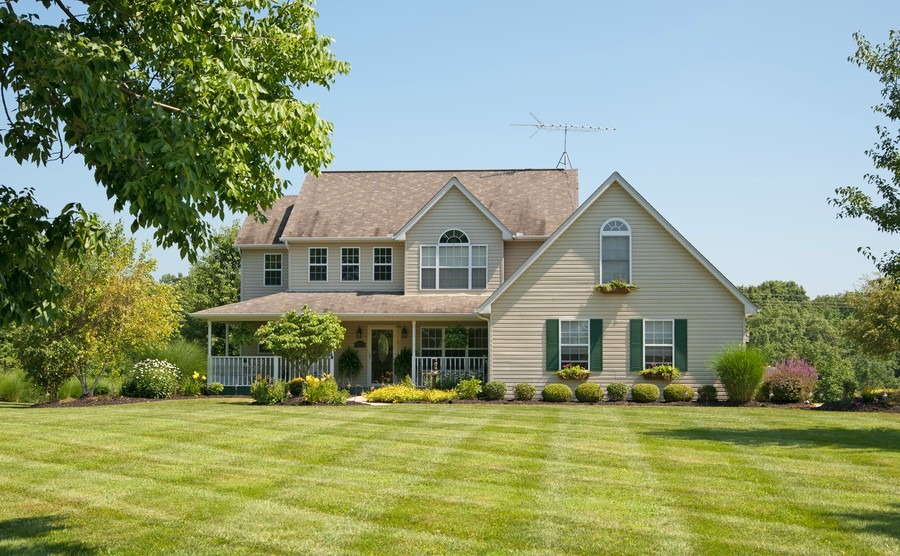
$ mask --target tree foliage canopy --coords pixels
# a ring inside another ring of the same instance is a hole
[[[279,320],[266,323],[257,330],[256,335],[259,342],[265,346],[274,354],[301,365],[304,372],[314,363],[328,356],[330,352],[341,347],[346,331],[337,316],[330,312],[320,314],[304,306],[301,312],[291,311],[283,315]]]
[[[851,297],[851,302],[856,311],[848,324],[847,331],[849,336],[868,353],[884,358],[900,353],[900,281],[889,277],[878,277],[867,282],[860,292]]]
[[[350,67],[336,58],[328,47],[333,39],[317,34],[314,23],[317,15],[310,0],[281,3],[273,0],[213,0],[182,2],[143,0],[68,1],[42,0],[29,14],[15,1],[0,2],[0,86],[6,123],[0,134],[5,153],[21,163],[45,164],[77,152],[119,211],[128,210],[133,217],[132,228],[150,227],[159,245],[179,247],[182,255],[193,258],[195,251],[207,245],[210,229],[204,218],[223,215],[227,209],[258,216],[282,194],[287,183],[276,174],[277,168],[298,166],[314,173],[330,162],[330,123],[319,118],[317,105],[294,98],[296,90],[313,85],[328,87]],[[78,238],[71,208],[52,220],[39,209],[25,207],[14,213],[17,220],[31,223],[21,241],[36,249],[57,246],[57,236]],[[15,281],[0,291],[2,306],[35,305]],[[16,311],[19,316],[33,313],[27,307]],[[6,187],[2,194],[14,197],[16,192]],[[7,241],[10,235],[0,232],[0,240]],[[2,244],[5,253],[16,245]]]
[[[828,200],[841,209],[838,217],[864,218],[874,222],[880,231],[892,234],[900,233],[900,31],[891,30],[888,43],[873,45],[860,34],[853,34],[859,48],[848,60],[878,75],[882,86],[883,103],[873,107],[874,111],[884,115],[890,122],[885,126],[876,126],[879,141],[865,153],[871,157],[877,171],[864,176],[868,183],[875,186],[881,201],[869,196],[858,187],[850,186],[836,189],[837,197]],[[860,247],[860,251],[876,262],[880,271],[900,279],[900,251],[891,250],[879,258],[867,247]]]

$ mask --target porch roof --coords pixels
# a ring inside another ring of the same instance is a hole
[[[201,319],[218,321],[259,320],[274,319],[291,310],[300,311],[304,305],[317,312],[330,311],[342,318],[403,317],[425,318],[430,317],[476,317],[474,310],[487,300],[488,295],[457,294],[445,295],[405,295],[401,293],[367,292],[281,292],[270,295],[191,313],[190,316]]]

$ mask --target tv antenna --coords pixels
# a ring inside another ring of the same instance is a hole
[[[584,125],[562,124],[556,124],[544,123],[535,114],[531,113],[530,114],[536,123],[522,124],[510,124],[513,126],[523,126],[536,128],[534,133],[529,137],[533,137],[542,130],[555,131],[564,131],[564,147],[563,152],[557,164],[556,168],[565,168],[572,169],[573,167],[567,151],[567,137],[568,131],[581,132],[615,131],[615,128],[588,126]]]

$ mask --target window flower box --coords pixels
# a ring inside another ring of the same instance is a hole
[[[573,380],[578,381],[585,380],[590,377],[590,371],[578,365],[567,365],[562,366],[564,367],[555,373],[561,380]]]
[[[677,380],[682,376],[680,371],[672,365],[658,365],[637,372],[641,377],[647,380],[657,380],[669,382]]]
[[[640,288],[634,284],[629,283],[622,280],[614,280],[608,283],[595,284],[594,288],[598,293],[609,294],[628,294]]]

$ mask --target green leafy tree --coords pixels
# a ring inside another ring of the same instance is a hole
[[[857,294],[851,297],[851,304],[855,310],[847,326],[848,335],[867,353],[883,358],[888,358],[900,352],[900,280],[889,277],[878,277],[868,281]]]
[[[321,314],[313,311],[304,305],[300,313],[291,310],[276,321],[271,321],[261,326],[256,332],[256,338],[274,354],[282,357],[288,361],[300,365],[302,373],[306,374],[312,364],[328,356],[330,352],[341,348],[346,330],[338,318],[331,312]]]
[[[190,313],[240,301],[240,278],[241,266],[240,253],[234,246],[240,227],[240,223],[236,222],[221,228],[212,234],[209,249],[192,264],[186,276],[165,275],[161,281],[171,283],[176,287],[185,316],[181,329],[181,335],[186,340],[205,344],[207,340],[207,322],[186,316]],[[224,353],[224,338],[225,324],[214,322],[213,327],[214,353]],[[240,342],[231,342],[235,346]]]
[[[866,154],[872,158],[876,171],[865,176],[866,181],[875,188],[881,199],[867,194],[860,187],[850,186],[836,189],[837,197],[828,201],[840,208],[839,217],[864,218],[874,222],[880,231],[895,234],[900,232],[900,133],[898,129],[900,122],[900,31],[892,30],[886,43],[873,45],[860,34],[853,34],[858,47],[856,53],[849,57],[850,61],[878,75],[882,86],[883,103],[873,107],[875,112],[884,115],[889,121],[887,125],[875,127],[880,140]],[[900,280],[900,252],[892,250],[878,257],[867,247],[859,247],[860,251],[876,262],[879,270]]]
[[[53,397],[61,382],[74,375],[81,381],[82,395],[91,395],[100,379],[123,369],[132,354],[167,341],[178,327],[179,308],[173,287],[155,282],[152,275],[157,263],[149,256],[149,244],[137,251],[134,240],[125,236],[122,226],[105,230],[108,240],[101,252],[74,263],[62,262],[58,271],[59,284],[67,291],[60,304],[60,314],[46,324],[36,323],[19,326],[11,333],[16,345],[21,346],[21,359],[23,366],[36,383],[47,389]]]
[[[24,7],[14,0],[0,3],[0,85],[6,122],[0,131],[5,153],[21,163],[46,164],[78,153],[118,210],[132,214],[132,229],[151,227],[160,246],[177,246],[183,255],[193,258],[197,249],[207,246],[210,230],[206,217],[220,217],[228,210],[260,217],[285,190],[286,182],[276,174],[277,169],[299,167],[315,173],[330,162],[330,123],[319,118],[317,105],[294,97],[297,90],[309,86],[328,87],[350,68],[330,51],[331,38],[316,33],[313,0],[280,3],[273,0],[173,2],[149,0],[42,0]],[[92,231],[76,204],[53,217],[30,196],[5,187],[0,220],[13,221],[23,233],[0,231],[0,251],[21,254],[17,261],[0,262],[0,313],[7,322],[25,322],[46,312],[47,303],[62,297],[53,274],[46,270],[48,259],[67,248],[74,253],[84,252],[83,238]]]

